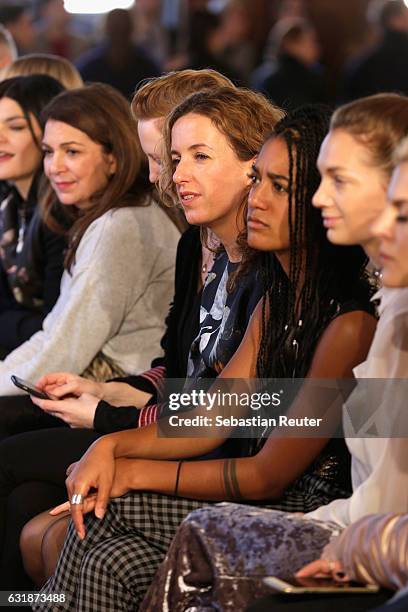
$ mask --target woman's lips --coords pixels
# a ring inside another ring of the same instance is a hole
[[[335,226],[340,219],[340,217],[323,217],[322,220],[323,220],[323,224],[325,228],[331,228]]]
[[[380,251],[379,256],[380,261],[383,262],[391,261],[393,258],[393,257],[382,251]]]
[[[188,206],[198,198],[200,194],[193,192],[184,192],[180,193],[179,191],[179,198],[182,205]]]
[[[57,182],[59,183],[54,183],[54,187],[59,191],[64,191],[70,188],[73,184],[73,182]]]
[[[250,217],[249,217],[247,221],[247,224],[248,228],[253,229],[263,229],[268,227],[266,224],[258,219]]]
[[[0,163],[3,162],[9,161],[13,156],[13,154],[5,153],[0,153]]]

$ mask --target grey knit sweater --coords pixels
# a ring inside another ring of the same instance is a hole
[[[76,261],[70,273],[64,272],[61,283],[61,292],[58,301],[43,323],[42,329],[0,362],[0,396],[21,393],[9,380],[12,373],[34,382],[42,375],[56,371],[83,372],[99,351],[111,358],[125,371],[131,374],[147,369],[152,358],[160,354],[159,343],[164,327],[164,322],[172,296],[175,255],[179,232],[155,202],[146,207],[128,207],[109,211],[91,224],[84,235],[76,252]]]

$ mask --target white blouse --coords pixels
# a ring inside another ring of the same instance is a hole
[[[406,383],[399,384],[394,382],[387,384],[387,380],[377,380],[369,385],[362,382],[363,390],[356,389],[343,409],[343,423],[348,447],[352,457],[352,477],[353,493],[350,498],[336,500],[309,513],[304,517],[328,521],[332,521],[344,527],[368,514],[389,512],[398,513],[408,512],[408,438],[407,434],[408,420],[408,394],[404,393]],[[408,288],[400,289],[390,289],[382,288],[375,297],[381,297],[380,317],[375,336],[366,361],[353,370],[358,379],[385,379],[408,378]],[[395,422],[407,413],[404,437],[377,437],[375,432],[395,434]],[[374,400],[377,408],[374,412],[370,400]]]

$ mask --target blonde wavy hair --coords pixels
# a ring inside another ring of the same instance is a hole
[[[8,78],[18,76],[29,76],[35,74],[45,74],[54,78],[60,82],[66,90],[75,89],[83,86],[83,80],[78,71],[72,63],[66,59],[55,55],[37,53],[39,54],[28,54],[21,57],[12,62],[3,72],[3,78]]]
[[[408,163],[408,136],[406,136],[397,146],[394,153],[393,157],[393,161],[394,167],[404,163]]]
[[[366,148],[369,155],[369,160],[372,165],[382,170],[387,180],[391,174],[394,166],[394,153],[398,144],[408,133],[408,97],[393,93],[381,93],[356,100],[337,109],[332,116],[330,124],[330,130],[341,129],[353,136]]]

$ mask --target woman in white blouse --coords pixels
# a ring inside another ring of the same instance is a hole
[[[403,610],[408,602],[408,569],[406,563],[408,495],[408,442],[403,418],[406,394],[403,381],[395,381],[395,389],[400,392],[393,394],[392,416],[399,427],[400,437],[365,441],[366,456],[371,460],[372,472],[363,480],[357,469],[354,475],[362,480],[347,503],[349,518],[359,519],[324,549],[320,559],[309,564],[298,573],[301,577],[332,574],[334,578],[352,579],[381,585],[390,589],[405,589],[390,609]],[[405,378],[408,370],[407,332],[408,310],[408,137],[401,144],[395,155],[396,165],[389,188],[389,205],[374,226],[374,233],[380,240],[380,259],[384,284],[393,298],[384,305],[388,316],[386,331],[389,344],[376,352],[374,356],[380,365],[388,359],[393,377]],[[317,511],[317,515],[338,519],[340,507],[334,503]],[[388,511],[388,515],[363,516],[374,511],[382,513]],[[352,449],[361,446],[364,440],[355,440]],[[376,446],[372,442],[378,442],[379,456],[375,457]],[[400,516],[396,515],[397,511],[406,513]]]
[[[360,243],[365,249],[375,266],[387,266],[388,260],[380,257],[380,235],[376,221],[386,205],[387,172],[392,166],[392,150],[384,149],[379,163],[368,168],[369,174],[359,176],[359,169],[364,163],[364,149],[370,148],[364,141],[360,142],[341,126],[350,120],[361,121],[357,111],[363,111],[365,106],[376,105],[384,110],[385,118],[376,128],[378,141],[383,137],[395,103],[407,108],[400,122],[400,137],[408,131],[408,101],[405,97],[398,100],[394,95],[383,94],[360,100],[341,109],[333,117],[331,129],[322,146],[318,163],[322,178],[321,184],[314,198],[314,204],[321,209],[324,223],[328,229],[328,239],[339,244]],[[370,382],[361,383],[349,400],[344,411],[344,424],[347,441],[352,457],[352,473],[353,495],[347,499],[335,501],[310,513],[307,517],[336,522],[343,527],[369,513],[378,512],[408,512],[408,439],[387,437],[392,431],[392,417],[397,418],[394,393],[395,383]],[[403,283],[387,282],[386,267],[383,272],[383,287],[376,295],[382,299],[379,309],[380,318],[372,345],[366,361],[353,371],[358,379],[385,379],[406,378],[408,373],[408,354],[404,348],[406,341],[405,323],[408,311],[408,289]],[[358,191],[366,191],[365,198],[357,199]],[[373,404],[373,393],[377,396]]]

